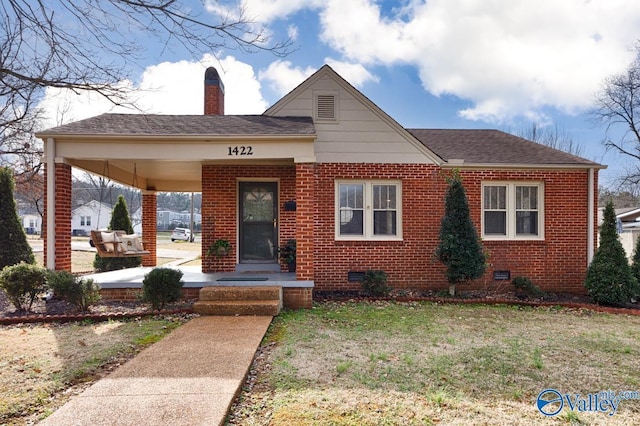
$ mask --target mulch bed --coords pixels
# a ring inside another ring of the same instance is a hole
[[[361,291],[313,291],[314,302],[345,301],[364,301],[378,300],[404,302],[427,301],[437,303],[470,304],[503,304],[523,306],[543,307],[558,306],[573,309],[584,309],[599,312],[640,316],[640,304],[630,304],[624,307],[613,307],[594,304],[588,296],[581,295],[549,294],[539,297],[524,297],[513,292],[500,292],[478,291],[460,292],[456,297],[448,297],[441,292],[400,290],[392,292],[388,297],[372,297]],[[62,300],[36,300],[30,312],[16,312],[4,293],[0,290],[0,325],[41,322],[62,322],[87,320],[98,321],[121,318],[131,318],[156,315],[193,314],[192,307],[194,300],[181,301],[161,311],[153,311],[150,305],[135,301],[100,301],[91,307],[89,312],[77,312],[73,306]]]
[[[520,306],[549,307],[556,306],[573,309],[584,309],[599,312],[617,314],[623,314],[640,316],[640,303],[629,304],[623,307],[604,306],[593,303],[590,297],[585,295],[561,294],[547,293],[543,296],[537,297],[518,295],[514,292],[469,291],[465,292],[460,292],[455,296],[449,296],[440,291],[422,291],[400,290],[391,292],[388,297],[372,297],[361,291],[332,291],[328,292],[322,291],[313,291],[313,298],[315,302],[377,300],[404,302],[427,301],[437,303],[466,304],[503,304]]]
[[[102,321],[120,318],[131,318],[156,315],[189,314],[193,313],[192,307],[193,301],[185,301],[171,305],[160,311],[151,309],[150,305],[135,301],[114,301],[102,300],[91,306],[89,312],[79,312],[70,304],[62,300],[57,299],[45,300],[39,299],[35,301],[30,312],[16,312],[14,306],[8,301],[4,292],[0,290],[0,325],[40,322],[63,322],[89,320],[94,321]]]

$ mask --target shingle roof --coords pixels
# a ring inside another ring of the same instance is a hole
[[[573,165],[598,166],[599,164],[522,138],[497,130],[489,130],[465,129],[461,130],[451,129],[406,129],[412,134],[424,145],[444,160],[461,159],[467,164],[485,164],[564,165]]]
[[[136,114],[103,114],[98,116],[37,132],[38,136],[73,135],[146,135],[152,136],[169,135],[200,135],[221,136],[244,135],[314,135],[316,131],[311,117],[276,117],[260,115],[158,115]]]

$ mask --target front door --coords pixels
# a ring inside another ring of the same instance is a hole
[[[239,263],[277,263],[278,257],[278,247],[277,208],[278,204],[277,197],[277,182],[240,182],[239,187]]]

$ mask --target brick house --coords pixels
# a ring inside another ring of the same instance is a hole
[[[297,239],[297,280],[313,281],[314,290],[346,290],[359,288],[359,282],[349,281],[349,273],[373,269],[385,269],[394,288],[442,289],[447,287],[444,269],[434,257],[444,205],[445,173],[459,169],[469,200],[472,216],[488,253],[490,266],[485,276],[465,289],[482,287],[501,277],[526,275],[545,291],[584,293],[583,280],[596,246],[598,172],[602,165],[495,130],[456,130],[406,129],[326,65],[260,115],[224,116],[224,85],[213,67],[205,72],[204,116],[106,114],[39,132],[44,141],[47,161],[46,234],[46,266],[52,269],[70,269],[69,225],[71,166],[102,174],[107,168],[112,179],[131,185],[132,181],[142,190],[143,232],[151,253],[143,258],[143,265],[155,266],[156,191],[202,191],[203,272],[246,270],[286,270],[276,250],[289,239]],[[221,260],[206,254],[208,247],[219,238],[232,242],[232,253]]]

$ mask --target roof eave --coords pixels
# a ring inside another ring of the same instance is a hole
[[[156,135],[142,134],[71,134],[49,133],[36,133],[35,136],[43,140],[48,138],[70,140],[118,140],[163,141],[163,140],[170,141],[180,140],[191,141],[209,141],[248,140],[277,140],[281,141],[306,139],[315,140],[317,135],[315,133],[309,134],[236,134],[221,135],[201,134],[188,135],[180,134],[160,134]]]
[[[598,163],[586,164],[565,163],[551,164],[534,164],[512,163],[475,163],[453,162],[446,162],[441,165],[441,167],[449,169],[459,168],[460,169],[600,169],[606,169],[608,165],[596,164]]]

